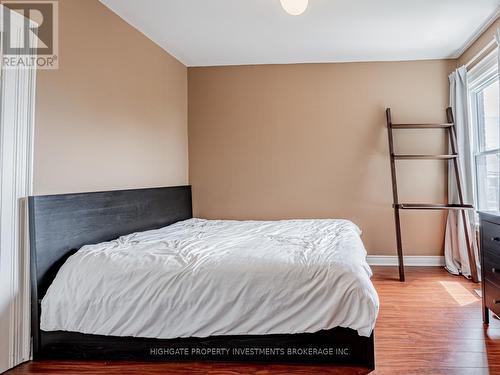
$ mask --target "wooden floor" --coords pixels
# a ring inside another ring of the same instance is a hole
[[[481,315],[480,301],[473,291],[478,286],[460,277],[451,276],[439,268],[407,268],[407,283],[399,283],[396,279],[398,269],[390,267],[374,267],[374,276],[373,281],[381,299],[381,308],[375,332],[376,348],[376,370],[370,374],[472,374],[500,374],[500,320],[491,319],[490,328],[483,327]],[[211,363],[163,363],[159,364],[115,362],[29,362],[11,370],[8,374],[118,374],[260,374],[366,374],[371,372],[364,369],[317,366],[295,366]]]

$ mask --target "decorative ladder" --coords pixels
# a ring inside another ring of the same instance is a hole
[[[395,221],[397,246],[399,270],[400,281],[405,281],[404,261],[403,254],[400,215],[400,210],[457,210],[461,211],[469,261],[471,269],[471,274],[473,282],[478,282],[476,260],[471,242],[471,238],[469,232],[469,224],[466,211],[475,209],[472,205],[464,204],[461,175],[458,160],[457,138],[452,109],[448,107],[446,111],[447,117],[447,123],[439,124],[392,124],[391,111],[389,107],[386,111],[391,167],[394,215]],[[400,203],[398,195],[396,171],[396,160],[452,160],[455,174],[459,199],[459,204],[412,204]],[[398,154],[394,154],[393,129],[446,129],[449,137],[451,154],[443,155],[420,155]]]

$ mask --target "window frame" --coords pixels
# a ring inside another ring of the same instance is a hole
[[[474,200],[476,208],[479,209],[479,190],[478,170],[481,158],[490,155],[498,155],[500,160],[500,146],[495,149],[486,150],[482,143],[484,139],[485,123],[483,117],[478,109],[481,106],[479,93],[497,80],[500,86],[498,67],[498,49],[496,49],[489,54],[479,63],[468,72],[468,86],[469,108],[469,119],[471,124],[472,144],[473,176],[474,176],[473,187]],[[498,205],[495,210],[500,211],[500,190],[499,188]]]

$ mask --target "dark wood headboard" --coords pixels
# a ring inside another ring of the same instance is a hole
[[[141,231],[160,228],[192,217],[191,187],[187,186],[171,187],[100,192],[42,196],[33,196],[28,199],[29,215],[32,316],[32,330],[35,348],[38,344],[39,324],[39,303],[62,265],[70,255],[86,244],[94,244],[115,239],[123,235]]]

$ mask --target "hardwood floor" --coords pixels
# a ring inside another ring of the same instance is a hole
[[[500,374],[500,320],[491,318],[489,328],[482,325],[480,300],[472,290],[478,286],[460,277],[451,276],[439,268],[407,268],[407,283],[397,281],[397,269],[392,267],[373,267],[374,271],[373,281],[380,296],[381,308],[375,332],[376,348],[376,370],[370,374],[457,374],[461,375]],[[17,374],[123,374],[259,374],[366,374],[371,372],[364,369],[323,366],[300,366],[212,363],[174,363],[78,362],[47,362],[31,362],[21,365],[6,374],[12,375]]]

